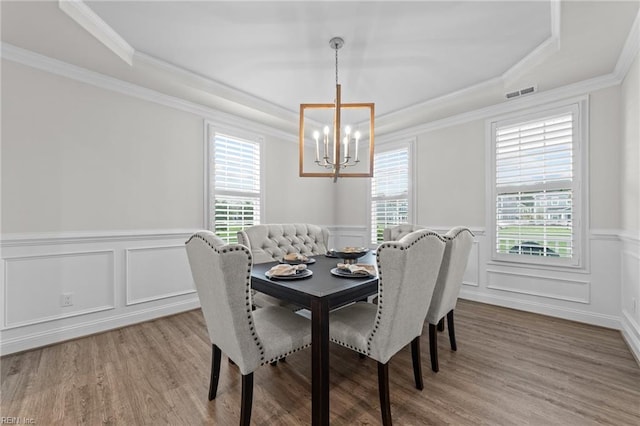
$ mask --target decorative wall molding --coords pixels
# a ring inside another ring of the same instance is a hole
[[[625,340],[637,362],[640,366],[640,326],[627,312],[623,312],[621,323],[621,332]]]
[[[619,235],[619,237],[622,241],[631,243],[640,244],[640,233],[628,231],[621,231]]]
[[[636,234],[630,233],[621,235],[621,249],[620,262],[621,274],[620,278],[621,284],[621,302],[622,310],[621,331],[624,338],[639,364],[640,364],[640,240]]]
[[[135,324],[199,308],[200,304],[197,296],[192,296],[191,298],[133,311],[120,313],[94,319],[84,318],[77,318],[74,322],[63,326],[46,328],[42,330],[29,331],[9,336],[3,332],[0,341],[0,355],[5,355],[57,343]]]
[[[58,0],[59,8],[88,32],[101,42],[129,65],[132,65],[133,56],[135,51],[131,45],[106,23],[81,0]]]
[[[1,236],[3,258],[0,264],[1,291],[4,296],[0,314],[0,354],[7,354],[132,324],[199,307],[199,301],[195,292],[184,245],[192,230],[177,229],[171,230],[76,232],[63,233],[5,234]],[[61,307],[60,301],[62,293],[73,293],[73,306]]]
[[[80,67],[2,42],[0,46],[0,55],[5,59],[40,70],[72,79],[101,88],[194,114],[200,117],[229,126],[252,129],[256,132],[294,143],[299,143],[295,134],[264,125],[193,102],[130,83],[93,71]],[[493,116],[548,103],[583,94],[620,84],[624,77],[619,70],[615,72],[543,92],[538,92],[528,96],[458,114],[442,119],[377,136],[376,143],[383,144],[444,128],[458,125],[477,120],[482,120]],[[469,93],[501,83],[501,77],[470,87],[378,118],[391,119],[395,116],[405,116],[419,113],[420,109],[430,106],[436,107],[458,97],[462,97]],[[160,67],[157,59],[136,53],[135,57],[155,66]],[[205,79],[200,76],[188,75],[190,71],[182,70],[178,79],[190,78]],[[291,111],[280,111],[279,117],[285,120],[292,115]],[[228,100],[241,108],[256,110],[243,104]],[[162,68],[166,71],[174,68],[169,64],[163,64]],[[238,93],[237,99],[244,99],[249,95]],[[215,81],[208,82],[215,86]]]
[[[479,271],[481,270],[480,257],[480,246],[479,242],[476,238],[473,242],[472,248],[469,255],[469,259],[467,264],[467,268],[463,277],[462,284],[466,286],[475,287],[479,287],[479,278],[480,276]]]
[[[543,42],[531,52],[518,62],[512,66],[502,74],[501,78],[505,87],[509,87],[514,81],[533,67],[560,50],[561,10],[561,6],[560,1],[550,1],[551,36]]]
[[[0,54],[2,58],[46,72],[85,83],[103,89],[111,91],[193,114],[216,123],[224,123],[224,126],[250,129],[258,133],[271,136],[281,140],[299,143],[296,135],[231,114],[203,105],[166,94],[80,67],[2,42],[0,46]],[[233,103],[240,108],[252,109],[243,105]]]
[[[617,229],[591,229],[589,232],[589,238],[592,240],[602,240],[619,241],[621,238],[621,231]]]
[[[125,290],[127,306],[194,293],[196,292],[190,273],[184,244],[180,245],[174,245],[147,247],[125,248]],[[182,270],[172,261],[179,257],[185,257]]]
[[[487,289],[496,290],[539,297],[550,299],[554,299],[585,304],[590,304],[590,282],[586,281],[566,278],[541,276],[537,274],[501,271],[499,270],[487,269]],[[549,287],[554,288],[567,290],[568,284],[571,291],[577,292],[572,295],[565,295],[548,291],[542,291],[538,290],[543,284]],[[509,277],[506,281],[510,283],[521,283],[519,287],[512,284],[498,283],[499,277]]]
[[[640,12],[639,10],[620,54],[613,73],[622,81],[626,76],[636,56],[640,50]]]
[[[76,316],[56,318],[32,324],[15,323],[0,331],[0,353],[5,354],[53,343],[144,321],[198,307],[198,296],[186,286],[193,285],[191,280],[173,285],[171,280],[154,288],[154,271],[160,263],[183,273],[187,267],[180,247],[195,230],[169,230],[84,232],[45,234],[2,235],[1,240],[4,258],[2,264],[3,293],[7,288],[7,262],[11,266],[12,259],[24,257],[46,259],[51,256],[97,252],[110,252],[114,260],[115,302],[110,310],[95,312],[81,312]],[[483,228],[471,229],[477,236],[464,280],[461,297],[468,299],[622,330],[626,340],[634,351],[638,352],[637,342],[640,332],[632,313],[623,313],[608,305],[603,306],[585,303],[598,288],[601,294],[611,286],[610,282],[601,282],[603,277],[612,276],[603,268],[616,267],[609,262],[600,262],[595,266],[596,270],[589,273],[546,270],[533,268],[527,270],[510,268],[503,270],[487,261],[488,243]],[[614,231],[592,231],[591,242],[605,245],[600,248],[619,247],[618,254],[612,253],[613,259],[628,251],[634,260],[638,258],[638,239],[616,240],[611,237]],[[367,238],[367,226],[339,226],[328,226],[333,238],[345,240],[352,237]],[[534,283],[542,283],[541,290],[534,287],[516,288],[491,281],[490,274],[515,278],[522,277]],[[551,292],[544,286],[545,282],[564,287],[575,288],[576,292]],[[131,285],[141,285],[142,292],[126,294]],[[430,226],[437,232],[447,232],[451,226]],[[131,274],[133,264],[138,268],[134,278]]]
[[[603,314],[575,308],[528,300],[514,298],[500,295],[474,292],[464,288],[460,292],[460,297],[464,299],[530,312],[595,325],[620,330],[620,317],[616,315]]]
[[[399,138],[414,136],[445,128],[459,125],[474,121],[484,120],[488,118],[546,104],[560,101],[569,98],[584,95],[599,90],[618,85],[622,82],[622,78],[613,73],[608,74],[543,92],[539,92],[519,98],[481,108],[423,124],[384,134],[376,137],[376,143],[386,143]],[[442,98],[437,98],[420,107],[420,105],[408,108],[403,111],[402,115],[410,115],[416,113],[412,110],[428,106],[436,107],[446,101]]]
[[[0,235],[0,247],[36,246],[49,245],[76,244],[140,240],[145,241],[181,237],[186,239],[199,229],[169,229],[167,230],[125,230],[103,231],[70,232],[52,233],[38,233],[4,234]]]
[[[115,297],[114,250],[89,250],[91,251],[57,253],[4,257],[4,308],[4,315],[2,329],[21,327],[113,309]],[[74,293],[74,305],[67,307],[60,307],[60,293]],[[103,286],[101,298],[89,297],[97,295],[96,286],[90,291],[86,290],[84,295],[79,293],[87,282]],[[87,258],[92,258],[91,263]]]

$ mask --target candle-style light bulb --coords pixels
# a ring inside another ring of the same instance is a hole
[[[324,156],[325,162],[328,157],[328,143],[329,127],[327,126],[325,126],[323,130],[324,136]]]
[[[349,138],[350,137],[346,136],[343,138],[344,150],[344,158],[346,162],[348,158],[348,148]]]
[[[315,155],[315,162],[318,163],[319,161],[319,133],[317,130],[313,132],[313,137],[315,141],[316,154]]]
[[[361,135],[360,131],[356,131],[354,135],[355,137],[355,162],[358,162],[359,141]]]
[[[347,136],[345,140],[345,160],[349,160],[348,159],[350,156],[349,144],[351,137],[351,128],[350,126],[346,126],[345,129],[346,136]]]

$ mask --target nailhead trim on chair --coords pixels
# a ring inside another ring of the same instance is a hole
[[[221,249],[213,246],[202,236],[198,234],[193,234],[186,242],[187,245],[193,238],[197,238],[203,241],[203,242],[217,253],[225,253],[233,251],[244,251],[248,256],[248,264],[245,288],[246,297],[245,298],[245,307],[247,314],[249,329],[260,354],[261,365],[265,364],[266,362],[264,358],[264,348],[255,331],[255,326],[253,321],[252,306],[250,297],[251,291],[251,278],[252,256],[248,248],[243,245],[226,245]]]
[[[263,365],[268,364],[286,357],[296,352],[311,346],[311,344],[307,344],[305,345],[300,347],[296,349],[294,349],[283,354],[277,356],[267,361],[262,362],[261,365]]]
[[[454,235],[446,238],[453,239],[455,239],[457,236],[466,231],[467,232],[473,237],[475,237],[475,236],[471,230],[467,228],[463,228],[461,229]]]
[[[368,354],[367,352],[353,346],[345,343],[336,339],[330,339],[330,341],[338,344],[342,346],[346,347],[359,353],[361,353],[365,355],[369,355]]]

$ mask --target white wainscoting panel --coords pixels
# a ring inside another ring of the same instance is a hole
[[[27,325],[114,308],[114,250],[101,251],[72,253],[61,253],[5,258],[4,297],[5,308],[4,329]],[[70,294],[72,298],[72,306],[61,306],[62,294]]]
[[[511,272],[487,269],[487,288],[489,289],[540,297],[551,299],[555,299],[586,304],[590,303],[590,285],[589,281],[546,276],[539,274],[534,274],[515,272]]]
[[[640,364],[640,238],[637,236],[623,235],[622,240],[621,267],[621,284],[622,326],[621,330],[626,341],[639,364]]]
[[[462,284],[466,286],[477,287],[479,286],[479,274],[480,268],[479,247],[479,243],[477,239],[476,239],[473,244],[470,252],[466,270],[465,271]]]
[[[184,244],[171,246],[149,247],[126,249],[126,261],[125,265],[126,271],[126,305],[132,305],[196,292],[192,278]]]
[[[619,230],[593,230],[588,238],[591,260],[585,269],[535,267],[524,265],[508,265],[492,262],[490,258],[491,245],[483,229],[471,227],[475,240],[463,280],[461,298],[573,320],[621,330],[622,312],[620,300],[621,290],[621,275],[627,275],[623,279],[637,286],[638,281],[636,260],[621,260],[621,239]],[[347,241],[359,235],[366,240],[367,232],[366,227],[337,227],[330,228],[334,241]],[[443,235],[453,226],[432,226],[421,224]],[[634,325],[628,325],[634,336],[640,336]],[[626,315],[638,323],[637,317],[630,312]],[[640,310],[640,290],[638,290],[639,299],[636,303]],[[625,268],[627,272],[621,272],[621,267]],[[636,247],[632,252],[637,253]]]
[[[158,231],[130,231],[85,233],[2,235],[0,242],[2,253],[0,268],[2,302],[0,304],[0,354],[4,355],[133,324],[199,307],[199,300],[195,291],[183,243],[195,231],[189,230]],[[72,306],[61,307],[61,296],[65,293],[72,293]]]

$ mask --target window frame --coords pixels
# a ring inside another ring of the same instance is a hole
[[[214,204],[216,195],[215,168],[215,143],[216,135],[219,135],[248,142],[252,142],[257,144],[259,148],[260,162],[260,186],[259,199],[260,217],[258,223],[266,223],[265,206],[265,175],[264,152],[264,138],[260,135],[249,130],[245,130],[235,127],[228,127],[205,120],[204,125],[204,133],[205,137],[204,150],[204,216],[203,223],[204,229],[208,229],[215,233],[215,213]],[[241,191],[236,194],[240,195]]]
[[[415,144],[415,137],[406,139],[376,144],[376,149],[374,153],[374,170],[376,161],[375,156],[382,153],[393,151],[405,148],[408,150],[408,193],[407,198],[408,202],[407,217],[407,223],[414,223],[416,219],[416,186],[415,182],[416,178],[415,171],[416,173],[415,160],[416,155]],[[372,205],[373,201],[372,188],[372,182],[374,178],[367,179],[367,239],[369,247],[377,247],[380,243],[372,241],[373,228]]]
[[[485,126],[486,133],[487,177],[486,187],[488,196],[486,210],[489,248],[490,252],[489,258],[490,263],[516,266],[585,269],[588,264],[589,249],[586,236],[589,220],[589,210],[588,159],[589,99],[587,95],[552,103],[541,105],[486,119]],[[496,205],[497,197],[499,192],[496,185],[496,162],[495,137],[497,127],[501,127],[533,121],[549,116],[568,112],[574,113],[573,132],[573,167],[572,190],[573,209],[572,216],[572,234],[574,242],[572,258],[561,258],[546,256],[536,256],[525,254],[498,253],[496,249],[497,232],[496,227],[497,218]]]

